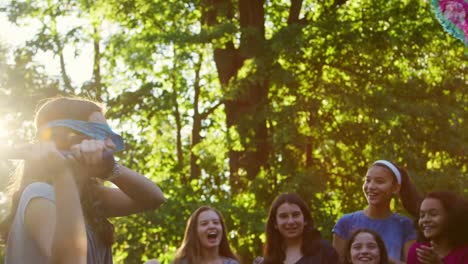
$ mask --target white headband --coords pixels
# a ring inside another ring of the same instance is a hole
[[[402,180],[400,172],[397,167],[390,162],[386,160],[378,160],[374,162],[373,165],[377,164],[381,164],[385,166],[391,170],[396,177],[397,179],[398,184],[402,185],[401,184]]]

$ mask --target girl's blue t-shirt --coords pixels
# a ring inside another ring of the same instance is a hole
[[[413,222],[410,218],[394,213],[390,216],[384,219],[372,219],[365,215],[363,210],[347,214],[346,214],[339,219],[332,231],[334,233],[342,238],[347,240],[355,230],[362,228],[370,229],[376,231],[382,238],[385,244],[389,258],[400,260],[404,260],[404,254],[403,249],[406,242],[416,239],[416,231],[413,225]]]

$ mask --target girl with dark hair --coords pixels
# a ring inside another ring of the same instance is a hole
[[[75,98],[60,97],[47,100],[36,113],[35,124],[37,130],[35,143],[29,146],[24,162],[19,166],[16,174],[12,179],[8,191],[11,201],[11,213],[2,224],[3,235],[7,239],[5,263],[92,263],[107,264],[112,263],[111,246],[114,240],[114,226],[108,221],[109,217],[126,215],[157,208],[163,203],[164,197],[159,187],[142,175],[116,162],[111,153],[124,149],[123,139],[111,130],[104,116],[104,109],[93,101]],[[102,184],[107,179],[119,188],[108,188]]]
[[[266,264],[322,264],[327,263],[334,264],[338,263],[338,255],[332,246],[326,241],[321,238],[319,231],[315,228],[310,211],[306,203],[296,193],[282,193],[273,202],[270,209],[266,227],[266,241],[263,259],[257,259],[256,262]]]
[[[425,198],[421,204],[418,222],[418,241],[422,242],[413,244],[408,253],[408,264],[464,264],[468,263],[468,201],[449,191],[431,192]]]
[[[379,234],[372,230],[363,228],[355,231],[347,242],[346,247],[346,251],[344,264],[389,264],[388,256],[385,245],[382,239]]]
[[[340,218],[333,229],[333,245],[342,259],[344,258],[346,241],[355,229],[366,228],[376,231],[382,238],[385,244],[391,262],[396,263],[404,263],[409,248],[416,238],[416,232],[410,218],[398,214],[391,211],[390,204],[393,196],[399,194],[400,199],[405,209],[412,215],[416,217],[418,210],[418,204],[421,200],[420,196],[405,170],[386,160],[378,160],[368,169],[363,186],[363,191],[369,205],[364,210],[346,214]]]
[[[202,206],[195,211],[190,217],[187,223],[183,240],[181,246],[177,249],[174,264],[198,264],[202,263],[221,264],[238,264],[237,258],[230,248],[227,237],[227,233],[224,221],[222,215],[216,209],[206,206]]]

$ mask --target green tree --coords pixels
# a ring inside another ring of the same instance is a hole
[[[192,211],[201,204],[210,204],[222,210],[227,221],[231,242],[246,264],[259,254],[264,240],[264,223],[269,205],[277,193],[296,190],[310,204],[314,218],[324,237],[329,238],[336,219],[344,213],[363,208],[365,201],[360,189],[367,167],[376,159],[389,159],[407,168],[421,190],[449,189],[468,194],[466,115],[468,109],[467,86],[468,69],[463,46],[445,33],[435,19],[427,1],[341,0],[248,1],[210,0],[188,1],[101,0],[90,2],[69,2],[77,17],[84,17],[94,25],[87,34],[77,32],[76,42],[93,42],[96,52],[94,80],[102,84],[102,97],[111,107],[109,115],[124,132],[128,147],[120,159],[143,172],[160,185],[169,199],[159,211],[116,219],[117,241],[115,248],[116,263],[137,263],[155,257],[168,264],[182,239],[185,222]],[[69,14],[69,10],[46,1],[36,1],[50,8],[47,14]],[[36,47],[43,47],[42,38],[28,47],[33,56]],[[69,91],[63,80],[59,89]],[[109,33],[102,30],[103,24],[108,25]],[[73,93],[80,93],[80,88],[73,87]],[[35,15],[25,12],[24,17]]]

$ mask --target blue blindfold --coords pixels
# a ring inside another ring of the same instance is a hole
[[[48,123],[39,129],[41,131],[46,128],[59,127],[66,127],[86,135],[92,138],[99,140],[104,140],[110,137],[116,147],[116,151],[120,151],[124,150],[125,146],[123,139],[120,135],[114,132],[108,124],[97,122],[90,122],[77,120],[67,119],[61,120],[55,120]]]

